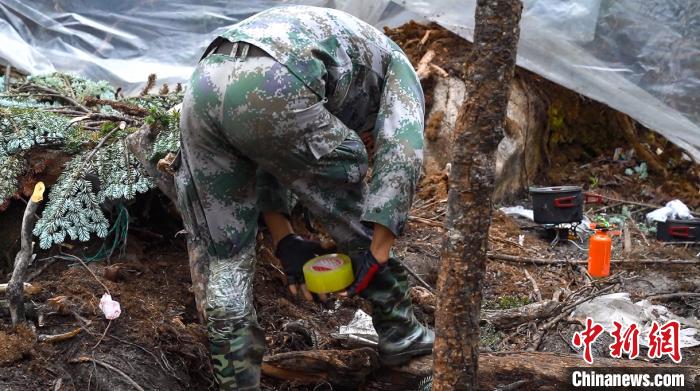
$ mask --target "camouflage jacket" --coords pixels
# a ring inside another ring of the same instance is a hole
[[[364,204],[362,221],[382,224],[398,235],[404,227],[421,170],[423,140],[424,100],[419,81],[408,59],[396,44],[375,28],[348,14],[333,9],[305,6],[281,6],[264,11],[235,25],[220,37],[233,42],[246,42],[259,47],[285,66],[326,102],[324,106],[350,129],[358,133],[372,130],[375,146],[372,174],[369,180],[368,196]]]

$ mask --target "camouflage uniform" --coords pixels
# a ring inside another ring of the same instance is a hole
[[[422,165],[423,95],[413,68],[398,46],[372,27],[347,14],[333,10],[299,5],[269,9],[237,24],[212,44],[191,77],[181,113],[182,164],[176,175],[177,194],[187,230],[208,250],[209,259],[205,304],[215,374],[221,389],[257,389],[265,341],[252,304],[252,292],[257,224],[259,212],[287,212],[283,196],[285,189],[293,192],[334,237],[340,251],[358,255],[370,246],[373,222],[381,224],[398,236],[403,230]],[[361,295],[372,302],[374,324],[380,337],[380,352],[403,349],[427,332],[415,319],[410,303],[406,270],[393,257]],[[371,131],[376,145],[371,176],[365,183],[369,157],[358,133]],[[224,54],[216,50],[226,40],[234,45]]]

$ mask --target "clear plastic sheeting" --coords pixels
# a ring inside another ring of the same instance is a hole
[[[693,0],[525,0],[517,62],[521,66],[557,83],[627,114],[686,150],[696,161],[700,160],[700,2]],[[403,0],[401,4],[408,9],[440,24],[469,40],[473,39],[475,0],[445,0],[437,1]]]
[[[23,71],[34,74],[57,70],[74,72],[88,78],[108,80],[130,92],[143,85],[149,73],[157,73],[159,81],[173,83],[187,80],[195,64],[208,44],[227,27],[257,12],[284,3],[280,1],[240,1],[212,0],[205,1],[133,0],[110,1],[106,0],[37,0],[30,2],[18,0],[0,0],[0,58]]]
[[[133,94],[150,73],[156,73],[161,82],[175,83],[185,81],[203,50],[216,34],[247,16],[273,6],[292,3],[334,7],[356,15],[377,26],[396,26],[413,16],[433,20],[468,39],[472,40],[476,0],[359,0],[239,1],[209,0],[205,1],[159,0],[37,0],[30,2],[15,0],[0,0],[0,58],[29,73],[39,73],[55,70],[70,71],[95,79],[106,79]],[[688,151],[693,158],[700,160],[700,2],[695,0],[524,0],[521,40],[518,51],[518,64],[559,84],[626,113]]]

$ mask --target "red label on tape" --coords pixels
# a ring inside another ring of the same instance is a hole
[[[316,261],[311,267],[311,269],[318,272],[322,272],[334,270],[342,266],[343,262],[342,260],[335,258],[324,258]]]

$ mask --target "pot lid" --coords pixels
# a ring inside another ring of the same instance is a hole
[[[579,186],[555,186],[553,187],[530,187],[528,191],[532,194],[539,194],[560,193],[579,192],[583,189]]]

